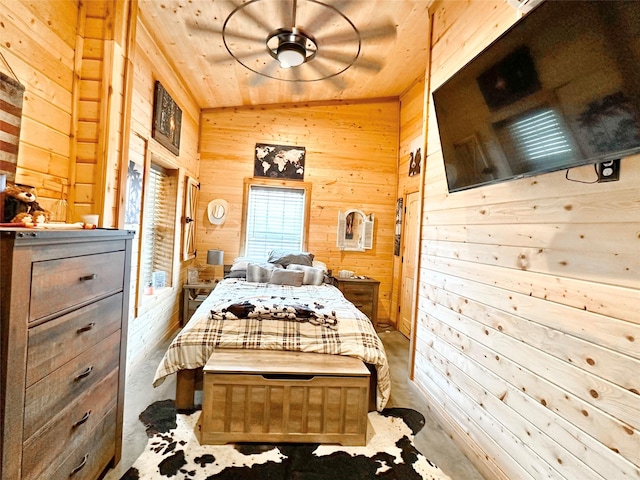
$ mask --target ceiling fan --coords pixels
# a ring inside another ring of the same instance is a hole
[[[249,0],[233,9],[226,18],[220,32],[227,51],[239,64],[262,77],[291,82],[312,82],[327,79],[333,80],[341,88],[345,83],[335,77],[352,67],[378,71],[383,67],[381,62],[363,59],[363,40],[396,37],[396,26],[388,21],[361,31],[341,10],[346,10],[350,2],[345,0],[330,4],[317,0]]]

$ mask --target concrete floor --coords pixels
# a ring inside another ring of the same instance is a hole
[[[415,447],[454,480],[484,480],[467,458],[463,455],[448,436],[430,415],[421,398],[412,393],[412,387],[408,384],[409,340],[396,330],[381,330],[379,334],[385,347],[390,365],[392,381],[391,398],[388,406],[412,408],[421,412],[426,418],[426,426],[414,438]],[[175,375],[170,377],[159,387],[153,388],[151,384],[157,367],[169,342],[167,342],[158,347],[149,357],[128,372],[125,394],[124,431],[122,459],[118,465],[106,473],[104,480],[119,480],[145,448],[148,438],[138,416],[148,405],[157,400],[175,398]]]

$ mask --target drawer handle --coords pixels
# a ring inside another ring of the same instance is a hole
[[[87,281],[92,280],[97,278],[97,274],[93,273],[95,274],[86,275],[86,276],[79,277],[79,281]]]
[[[89,418],[91,413],[91,410],[88,410],[83,416],[82,418],[74,423],[73,422],[72,428],[76,428],[81,425],[85,423]]]
[[[78,329],[77,328],[77,333],[79,334],[90,330],[97,324],[94,322],[92,322],[87,325]]]
[[[83,469],[86,464],[88,460],[89,455],[85,454],[80,464],[73,469],[69,475],[69,478],[73,476],[81,470]]]
[[[75,377],[75,381],[78,381],[88,376],[92,371],[93,370],[93,366],[89,366],[81,373]]]

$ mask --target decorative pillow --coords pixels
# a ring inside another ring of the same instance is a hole
[[[230,271],[243,270],[247,270],[248,263],[252,263],[261,264],[265,261],[258,259],[254,259],[247,257],[236,257],[233,262],[232,267],[231,265]]]
[[[282,285],[296,286],[297,287],[303,285],[304,272],[300,271],[288,270],[280,268],[275,268],[272,273],[270,279],[267,283]]]
[[[326,272],[328,271],[327,266],[325,263],[314,259],[312,262],[312,266],[316,268],[319,268]]]
[[[247,266],[246,275],[246,279],[248,282],[265,283],[269,282],[273,271],[277,267],[271,264],[265,263],[249,263]]]
[[[294,252],[278,249],[280,250],[273,250],[269,253],[268,262],[272,263],[279,264],[286,268],[286,266],[293,263],[303,265],[312,266],[314,255],[307,252]]]
[[[247,273],[247,269],[236,269],[238,270],[231,271],[225,275],[225,278],[246,278]]]
[[[299,271],[303,271],[303,285],[321,285],[324,280],[324,270],[317,268],[304,265],[294,264],[290,264],[286,267],[288,270]]]

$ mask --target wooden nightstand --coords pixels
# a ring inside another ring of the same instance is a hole
[[[343,295],[350,301],[369,318],[374,326],[377,326],[377,315],[378,305],[379,281],[372,278],[353,278],[345,279],[332,277],[333,285],[342,291]]]
[[[187,284],[183,284],[183,307],[181,321],[181,325],[185,325],[202,302],[207,297],[210,292],[216,288],[217,284],[218,283],[213,282],[209,283]]]

